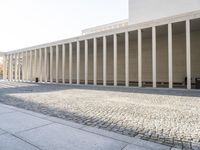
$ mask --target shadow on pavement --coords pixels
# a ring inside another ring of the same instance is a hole
[[[88,86],[82,85],[75,85],[51,84],[46,84],[26,83],[21,83],[15,82],[14,81],[15,85],[13,85],[13,82],[0,82],[0,93],[6,95],[4,94],[19,93],[38,93],[55,91],[59,91],[76,89],[85,90],[105,91],[117,92],[134,93],[144,94],[163,95],[173,96],[190,97],[200,97],[200,91],[196,90],[173,89],[159,89],[145,88],[129,87],[131,88],[123,87],[113,87],[107,86],[109,87],[100,86],[86,85]]]

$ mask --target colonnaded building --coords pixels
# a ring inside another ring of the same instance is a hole
[[[194,88],[200,76],[200,0],[129,0],[129,19],[87,29],[82,31],[82,35],[80,36],[26,48],[8,52],[4,56],[4,79],[10,81],[35,82],[37,77],[41,83],[54,83],[94,85],[102,85],[106,86],[111,85],[115,86],[140,87],[148,87],[185,88],[189,89]]]

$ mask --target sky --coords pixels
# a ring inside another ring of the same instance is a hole
[[[41,44],[73,37],[81,35],[81,30],[91,27],[105,24],[129,18],[128,17],[128,0],[0,0],[0,52],[4,52]]]

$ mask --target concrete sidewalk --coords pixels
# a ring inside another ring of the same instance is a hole
[[[0,150],[170,150],[171,148],[166,146],[146,141],[141,140],[136,138],[132,138],[103,130],[78,124],[60,119],[52,117],[47,116],[33,112],[29,111],[6,105],[0,104]]]

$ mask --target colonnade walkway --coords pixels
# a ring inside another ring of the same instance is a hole
[[[150,86],[154,88],[160,87],[173,88],[187,88],[188,90],[196,88],[198,78],[200,78],[200,72],[199,68],[200,64],[199,58],[200,52],[200,46],[199,42],[200,34],[200,10],[188,13],[138,24],[129,25],[119,28],[80,36],[35,46],[16,50],[5,53],[3,62],[4,64],[3,76],[4,80],[14,81],[31,82],[36,80],[36,77],[40,83],[49,83],[78,84],[76,85],[82,84],[86,85],[90,84],[107,86],[108,85],[132,87],[130,86],[143,87]]]

